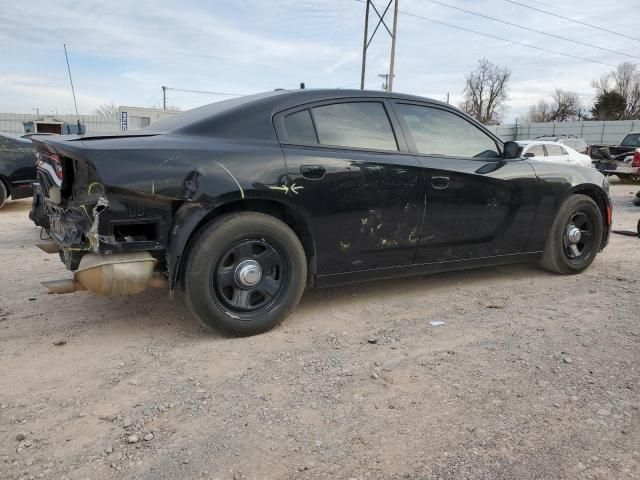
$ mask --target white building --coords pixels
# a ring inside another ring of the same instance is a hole
[[[173,116],[179,112],[175,111],[158,109],[127,106],[119,106],[119,116],[120,126],[122,131],[139,129],[147,126],[161,119]]]

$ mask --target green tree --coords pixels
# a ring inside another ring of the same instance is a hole
[[[594,120],[620,120],[625,118],[627,109],[627,103],[625,97],[619,92],[611,90],[606,90],[597,95],[591,112]]]

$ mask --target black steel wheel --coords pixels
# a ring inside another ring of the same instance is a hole
[[[564,274],[573,274],[582,272],[593,262],[600,248],[604,231],[604,227],[602,214],[598,206],[593,199],[585,195],[578,194],[570,196],[559,210],[550,232],[541,262],[541,267],[554,272]]]
[[[224,308],[243,318],[248,318],[259,315],[280,298],[288,283],[288,266],[283,254],[265,238],[243,240],[229,248],[223,253],[215,271],[210,280],[210,288],[215,291],[217,299]]]
[[[564,251],[569,261],[574,262],[579,262],[587,256],[591,254],[596,245],[594,245],[594,226],[591,217],[586,213],[582,211],[577,211],[571,215],[566,225],[563,241]]]
[[[186,264],[182,274],[186,300],[191,310],[206,326],[238,335],[251,335],[269,330],[286,318],[297,304],[305,287],[307,266],[305,253],[299,239],[289,227],[277,218],[257,212],[244,212],[224,215],[204,227],[191,242]]]

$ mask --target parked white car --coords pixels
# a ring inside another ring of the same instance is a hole
[[[516,142],[523,147],[522,157],[533,158],[540,161],[575,165],[577,166],[592,167],[592,160],[590,156],[580,153],[569,147],[556,142],[533,140],[524,140]]]

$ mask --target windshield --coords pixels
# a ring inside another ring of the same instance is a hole
[[[640,133],[636,133],[632,134],[628,134],[623,140],[621,144],[622,146],[635,147],[640,147]]]

